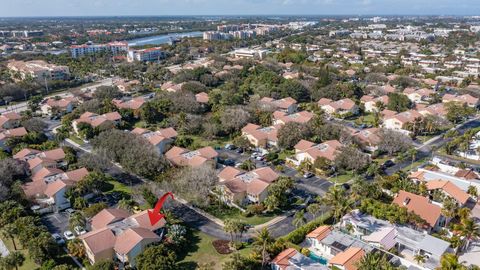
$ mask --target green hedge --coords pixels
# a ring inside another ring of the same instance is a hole
[[[330,213],[327,213],[319,217],[300,227],[286,235],[280,238],[282,240],[288,242],[290,242],[297,245],[303,242],[307,234],[315,229],[320,226],[326,224],[331,224],[333,220]]]

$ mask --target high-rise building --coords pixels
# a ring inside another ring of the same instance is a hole
[[[110,42],[112,43],[102,44],[92,44],[74,45],[70,47],[70,51],[73,58],[75,58],[83,56],[89,54],[101,52],[105,52],[104,51],[112,53],[114,55],[120,54],[121,52],[128,51],[128,43],[126,42]]]
[[[145,62],[152,61],[157,61],[165,57],[165,52],[159,47],[154,47],[156,48],[152,48],[137,50],[129,50],[128,53],[127,58],[128,62],[139,61],[147,61]]]

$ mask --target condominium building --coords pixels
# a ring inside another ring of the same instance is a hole
[[[70,75],[69,66],[59,66],[52,64],[50,64],[42,60],[35,60],[26,62],[22,61],[10,61],[7,65],[7,67],[10,71],[13,78],[18,78],[18,75],[22,81],[27,78],[31,78],[41,80],[47,79],[50,80],[65,80],[69,79]]]
[[[110,42],[112,43],[102,44],[92,44],[74,45],[70,47],[70,52],[72,57],[75,58],[83,56],[89,54],[101,52],[109,52],[113,54],[114,55],[120,54],[121,52],[128,51],[128,43],[126,42]]]
[[[165,56],[165,52],[159,47],[154,47],[156,48],[152,48],[137,50],[129,50],[127,56],[128,63],[129,62],[140,61],[145,62],[154,61],[158,61],[159,59],[163,59]]]

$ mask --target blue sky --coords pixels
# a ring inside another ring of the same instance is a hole
[[[125,15],[213,15],[258,14],[302,14],[325,15],[352,14],[357,15],[380,14],[396,14],[471,15],[480,14],[480,0],[0,0],[0,17],[25,16],[78,16]]]

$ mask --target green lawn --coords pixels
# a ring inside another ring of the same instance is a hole
[[[226,146],[224,145],[231,142],[230,141],[228,137],[209,140],[208,140],[200,136],[193,136],[189,135],[188,137],[192,138],[193,140],[192,147],[193,145],[196,149],[197,147],[199,148],[209,146],[216,148],[214,147],[222,147]]]
[[[24,264],[20,267],[17,269],[22,270],[26,270],[37,269],[39,266],[32,260],[30,258],[27,250],[23,248],[19,241],[20,240],[15,240],[16,245],[17,247],[17,251],[19,251],[24,255],[25,259]],[[11,252],[14,251],[13,243],[12,243],[11,239],[8,239],[4,240],[2,239],[8,250]]]
[[[334,183],[341,184],[345,183],[349,181],[353,178],[353,174],[351,172],[347,172],[344,174],[338,175],[330,177],[329,180]]]
[[[85,142],[81,139],[75,135],[71,135],[70,134],[69,139],[80,145],[83,145]]]
[[[224,255],[217,253],[211,242],[215,240],[215,238],[204,233],[196,230],[192,230],[187,237],[189,245],[188,246],[188,250],[185,251],[186,254],[176,254],[181,259],[180,264],[180,269],[184,269],[187,270],[192,269],[196,269],[200,265],[210,263],[214,263],[213,268],[218,270],[222,269],[222,263],[228,260],[230,255]],[[249,253],[253,249],[250,247],[246,247],[239,251],[240,253],[245,255]]]
[[[236,219],[241,220],[246,223],[254,226],[265,223],[276,217],[276,214],[274,213],[265,214],[246,217],[243,214],[239,209],[233,207],[229,207],[225,205],[218,206],[213,204],[208,207],[201,209],[206,212],[222,220],[231,219]]]
[[[130,187],[129,186],[115,180],[110,180],[112,181],[108,181],[108,183],[105,188],[105,189],[101,191],[104,192],[106,194],[117,191],[118,192],[119,192],[130,195],[132,194],[132,191]]]

